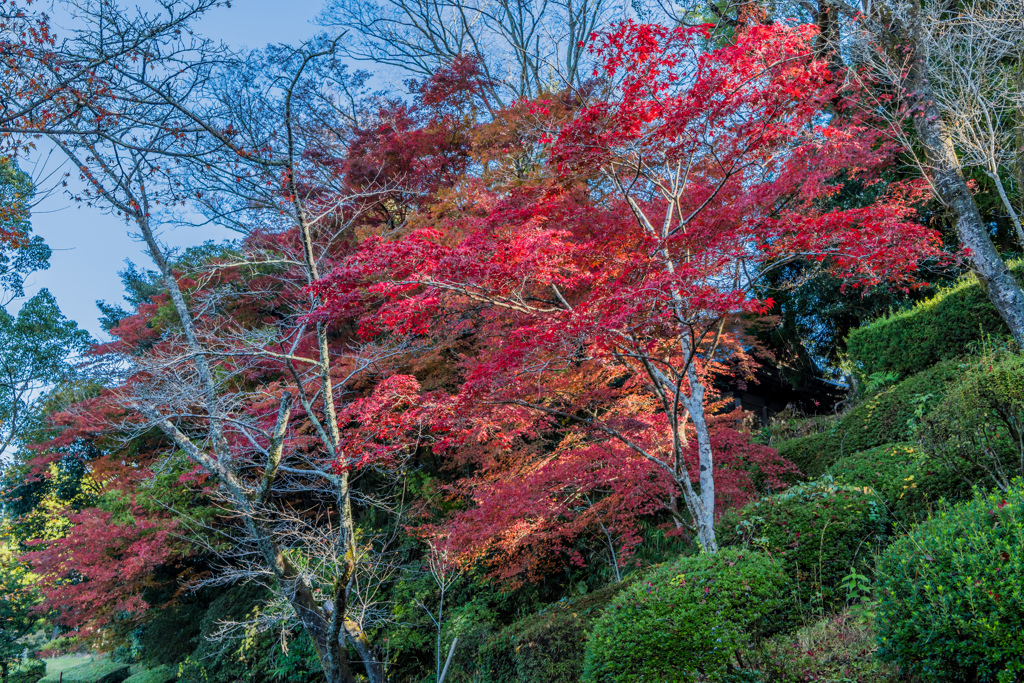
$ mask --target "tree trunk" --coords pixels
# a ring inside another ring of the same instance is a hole
[[[297,581],[289,595],[289,599],[299,618],[314,645],[327,683],[354,683],[355,680],[349,668],[345,643],[330,638],[330,622],[321,606],[317,603],[308,586]]]
[[[915,34],[915,26],[907,30],[914,55],[907,77],[906,85],[912,118],[916,133],[926,152],[930,179],[940,199],[955,215],[958,238],[969,249],[972,266],[992,303],[1009,328],[1019,346],[1024,347],[1024,291],[994,247],[973,196],[961,171],[952,141],[935,105],[923,49]]]
[[[703,403],[704,388],[697,379],[696,373],[690,371],[691,395],[682,400],[693,422],[698,453],[699,483],[700,489],[691,507],[699,542],[705,552],[714,553],[718,551],[714,524],[715,520],[715,489],[713,451]]]
[[[363,662],[366,669],[368,679],[370,683],[386,683],[387,679],[383,663],[375,655],[368,639],[361,629],[353,622],[346,622],[345,629],[348,639],[352,643]]]
[[[1020,203],[1021,213],[1024,214],[1024,105],[1017,107],[1016,116],[1016,143],[1017,155],[1015,167],[1016,194]],[[1016,77],[1016,88],[1019,96],[1024,97],[1024,56],[1018,61]]]

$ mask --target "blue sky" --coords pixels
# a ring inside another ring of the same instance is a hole
[[[125,259],[130,259],[144,267],[152,267],[139,242],[129,237],[130,227],[123,222],[98,210],[74,206],[64,192],[54,189],[41,198],[34,210],[32,223],[35,233],[42,236],[54,251],[49,270],[35,274],[28,284],[27,295],[33,294],[44,286],[53,293],[65,315],[75,320],[97,338],[104,338],[97,321],[99,313],[95,306],[95,300],[120,301],[122,289],[117,271],[123,268]],[[322,0],[234,0],[231,7],[212,10],[198,25],[199,32],[208,37],[222,40],[235,47],[259,48],[271,43],[298,43],[318,32],[313,20],[321,10]],[[20,162],[24,171],[31,173],[43,192],[60,174],[55,172],[62,160],[56,153],[46,159],[44,151],[35,159],[25,159]],[[207,228],[182,228],[163,236],[168,243],[181,246],[197,244],[210,239],[218,240],[235,236],[225,229]]]

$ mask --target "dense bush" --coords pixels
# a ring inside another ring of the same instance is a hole
[[[853,568],[864,574],[871,572],[872,549],[887,539],[888,517],[885,507],[873,493],[866,492],[861,488],[837,485],[826,478],[792,487],[786,491],[749,504],[736,513],[724,516],[720,526],[720,542],[724,545],[744,544],[778,558],[790,579],[789,587],[795,602],[804,607],[840,606],[847,595],[840,585]]]
[[[960,379],[943,400],[925,419],[922,436],[932,458],[963,478],[986,488],[994,486],[1005,490],[1013,478],[1024,476],[1024,356],[1004,351],[996,354],[987,354],[969,364]]]
[[[892,544],[882,557],[878,569],[882,591],[878,625],[882,656],[928,681],[967,681],[1008,683],[1024,679],[1024,483],[1019,481],[1005,494],[978,494],[971,501],[939,511],[935,516]]]
[[[7,683],[36,683],[46,675],[46,664],[40,660],[31,659],[21,664],[13,665],[9,668],[7,678]]]
[[[752,642],[773,631],[775,619],[773,613],[783,606],[786,578],[778,563],[767,556],[744,549],[725,549],[717,553],[686,557],[656,569],[647,578],[632,585],[615,598],[594,625],[586,649],[583,682],[588,683],[670,683],[698,680],[722,681],[743,675],[745,651],[748,655]]]
[[[836,484],[858,487],[866,487],[879,496],[886,506],[891,508],[899,498],[903,491],[904,481],[911,464],[922,452],[921,446],[912,442],[889,444],[843,456],[826,471]]]
[[[613,598],[630,584],[624,582],[572,599],[552,604],[539,613],[520,620],[487,639],[479,649],[477,665],[485,683],[576,683],[582,674],[588,633],[594,621]]]
[[[944,502],[951,503],[971,498],[971,486],[969,482],[940,462],[935,461],[925,449],[920,449],[901,476],[887,495],[892,501],[892,510],[895,520],[899,523],[901,532],[905,532],[913,525],[927,520]]]
[[[858,365],[859,370],[865,377],[877,373],[893,372],[902,377],[919,372],[938,362],[963,357],[983,335],[1008,335],[1007,328],[975,278],[968,275],[955,285],[907,310],[892,314],[853,331],[847,341],[848,356]],[[1019,278],[1024,270],[1020,264],[1013,266],[1013,271]]]
[[[921,422],[943,398],[962,372],[961,365],[958,361],[948,361],[908,378],[862,402],[836,420],[822,432],[785,441],[775,445],[781,456],[791,461],[809,478],[820,476],[841,457],[888,444],[906,441],[914,435]]]

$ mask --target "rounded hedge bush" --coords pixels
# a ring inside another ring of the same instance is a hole
[[[840,606],[847,597],[839,584],[854,569],[863,574],[871,573],[872,549],[887,540],[889,518],[885,506],[874,493],[861,487],[837,485],[827,478],[795,486],[783,492],[749,504],[736,513],[724,517],[720,527],[720,542],[724,545],[745,544],[779,559],[790,580],[789,587],[795,602],[804,606]]]
[[[744,549],[725,549],[717,553],[682,558],[654,570],[647,578],[632,585],[617,596],[593,626],[586,648],[583,678],[584,683],[676,683],[699,680],[706,681],[743,680],[744,653],[755,640],[774,631],[773,613],[784,606],[786,577],[779,564],[767,556]]]
[[[1007,683],[1024,680],[1024,482],[1018,480],[1007,493],[977,494],[972,501],[944,509],[895,543],[882,555],[878,570],[882,594],[878,618],[880,655],[927,681],[976,681],[980,683]]]

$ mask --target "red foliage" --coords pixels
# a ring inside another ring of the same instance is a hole
[[[589,103],[553,139],[554,182],[497,191],[477,190],[472,210],[396,239],[371,238],[314,289],[326,303],[319,315],[357,319],[367,338],[385,331],[473,338],[473,350],[460,359],[464,375],[437,446],[479,473],[460,487],[477,507],[457,517],[450,531],[469,555],[489,554],[503,575],[537,567],[544,547],[566,550],[582,526],[618,525],[626,553],[634,542],[627,520],[661,505],[671,508],[679,524],[692,521],[713,545],[713,513],[750,495],[750,471],[759,468],[776,488],[787,464],[738,430],[738,416],[717,414],[730,400],[714,393],[715,378],[725,372],[746,374],[752,346],[742,333],[742,314],[767,310],[772,301],[758,299],[754,287],[764,272],[797,258],[818,259],[850,284],[910,283],[919,262],[938,255],[938,235],[912,220],[923,186],[894,185],[884,197],[861,206],[844,206],[839,197],[848,180],[870,186],[896,151],[850,106],[854,92],[841,92],[827,65],[813,58],[814,27],[754,26],[730,46],[703,52],[704,29],[674,29],[628,22],[593,43],[616,98]],[[596,505],[577,505],[589,491],[602,497]]]
[[[54,541],[33,543],[41,549],[26,553],[25,557],[39,576],[39,587],[45,599],[38,609],[43,613],[55,610],[55,622],[88,637],[117,619],[137,617],[150,606],[142,598],[143,590],[153,583],[153,570],[171,559],[175,554],[171,536],[175,523],[130,503],[120,519],[112,513],[93,508],[66,515],[72,526],[71,533]]]
[[[94,398],[87,399],[49,417],[56,437],[32,449],[39,452],[27,461],[29,480],[53,477],[50,465],[69,458],[88,458],[84,487],[93,501],[80,508],[82,501],[53,501],[66,507],[49,511],[57,528],[68,523],[68,528],[56,539],[49,534],[29,542],[30,550],[22,557],[31,564],[44,600],[37,608],[62,626],[75,630],[82,636],[92,637],[115,620],[138,618],[149,606],[142,595],[154,583],[153,570],[181,556],[181,541],[172,535],[177,525],[168,513],[140,504],[139,489],[152,475],[150,467],[158,455],[158,446],[139,436],[131,448],[125,449],[107,438],[111,423],[124,415],[109,390]]]
[[[658,512],[713,543],[714,515],[757,494],[755,482],[776,490],[795,469],[771,449],[752,442],[721,381],[748,378],[756,349],[744,332],[744,316],[771,308],[755,287],[764,273],[794,259],[818,259],[851,285],[910,284],[917,264],[938,254],[938,236],[912,220],[923,186],[895,184],[881,198],[857,205],[843,199],[848,182],[870,187],[896,151],[852,105],[857,93],[841,90],[826,65],[813,59],[814,27],[752,26],[726,47],[705,51],[705,29],[673,29],[628,22],[595,39],[607,100],[584,93],[516,104],[477,127],[475,110],[488,83],[474,60],[461,59],[415,88],[415,103],[382,103],[371,124],[355,131],[344,161],[316,149],[307,156],[361,193],[387,236],[340,242],[321,264],[335,270],[311,289],[325,304],[311,319],[339,321],[330,342],[340,349],[357,333],[366,342],[392,333],[431,342],[435,348],[415,359],[399,358],[371,379],[347,382],[353,360],[339,360],[329,371],[353,400],[337,415],[344,444],[335,468],[391,467],[431,446],[461,476],[445,490],[468,505],[436,530],[465,561],[483,560],[506,582],[537,578],[561,560],[583,563],[600,554],[620,565],[640,541],[639,519]],[[66,623],[89,629],[107,624],[115,611],[137,611],[148,571],[169,558],[169,522],[142,511],[129,494],[123,516],[93,509],[74,515],[72,534],[32,553],[45,579],[49,606],[62,606]],[[200,282],[181,281],[198,311],[198,333],[210,348],[220,348],[217,335],[280,325],[293,357],[315,356],[312,329],[289,326],[310,302],[296,272],[247,273],[225,268]],[[272,429],[280,397],[293,380],[280,357],[224,352],[216,368],[254,390],[236,409]],[[156,297],[115,329],[116,341],[96,353],[174,353],[176,341],[159,330],[163,298]],[[284,444],[320,467],[326,464],[304,408],[294,408]],[[300,256],[295,234],[253,236],[245,247]],[[479,160],[516,164],[515,173],[466,181],[475,143]],[[83,436],[95,434],[115,400],[86,405],[75,429]],[[109,459],[109,489],[129,493],[137,474]],[[240,463],[255,452],[244,436],[227,426],[226,440]],[[323,377],[306,375],[302,386],[310,396],[322,391]],[[422,229],[396,231],[415,210]],[[221,288],[244,293],[224,305]]]
[[[490,83],[476,58],[461,55],[428,79],[408,83],[416,98],[411,104],[396,99],[382,101],[368,122],[354,131],[343,165],[348,186],[353,192],[366,194],[376,217],[389,225],[395,225],[407,216],[410,210],[423,208],[436,200],[438,192],[452,187],[464,176],[470,160],[471,141],[468,135],[476,118],[476,111],[486,105],[483,95]],[[321,156],[317,161],[328,161]]]

